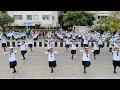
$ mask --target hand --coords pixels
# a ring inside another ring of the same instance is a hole
[[[16,53],[17,51],[18,50],[13,51]]]

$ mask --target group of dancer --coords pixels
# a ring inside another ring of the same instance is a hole
[[[87,31],[81,35],[78,36],[80,36],[79,39],[84,42],[83,43],[84,47],[82,51],[81,49],[80,52],[82,52],[82,64],[84,68],[84,73],[86,73],[86,67],[89,67],[91,64],[90,55],[92,54],[90,54],[92,51],[95,60],[96,60],[96,56],[97,54],[99,55],[101,50],[100,49],[104,47],[104,45],[105,37],[103,37],[104,35],[97,32],[94,33],[93,36],[91,34],[91,32]],[[116,67],[119,66],[120,68],[120,44],[118,40],[119,39],[119,35],[117,31],[115,35],[111,35],[110,38],[109,43],[110,41],[109,48],[110,48],[109,51],[112,52],[113,58],[114,73],[116,73]],[[54,46],[53,48],[53,42],[55,42],[54,38],[50,37],[49,38],[47,44],[47,52],[46,50],[45,54],[48,54],[48,58],[49,66],[51,69],[51,73],[55,72],[54,71],[53,68],[55,68],[57,66],[56,61],[55,54],[59,53],[58,52],[53,50]],[[12,72],[15,73],[16,71],[15,66],[17,65],[16,56],[17,50],[13,50],[15,49],[12,47],[8,47],[10,48],[9,52],[6,51],[6,37],[4,37],[0,40],[2,40],[2,47],[3,47],[5,52],[3,53],[5,54],[9,54],[10,69],[11,68],[13,68],[14,71]],[[71,37],[70,35],[66,34],[66,38],[62,38],[61,40],[65,41],[66,52],[68,52],[68,50],[71,46],[71,59],[74,60],[74,56],[76,53],[77,47],[76,49],[76,44],[77,42],[75,37]],[[25,55],[27,52],[27,44],[30,48],[30,49],[32,53],[33,41],[33,37],[29,37],[27,38],[28,42],[26,42],[22,41],[22,43],[18,43],[18,45],[20,45],[21,50],[21,54],[23,58],[24,61],[25,59]],[[91,41],[91,37],[92,38],[93,46],[93,50],[90,50],[89,43]],[[109,37],[109,34],[105,34],[108,35]]]

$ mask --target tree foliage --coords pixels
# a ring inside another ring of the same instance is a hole
[[[7,26],[14,22],[14,19],[7,14],[7,12],[3,11],[5,12],[1,11],[0,12],[0,26],[4,29],[2,30],[6,31],[6,26]]]
[[[103,25],[107,27],[111,33],[112,33],[118,30],[119,28],[120,30],[120,19],[113,17],[109,16],[111,17],[105,18],[104,18],[98,21],[98,24],[102,26]]]
[[[89,26],[93,25],[93,20],[95,20],[95,18],[93,14],[91,13],[90,13],[83,11],[64,11],[66,12],[61,12],[59,17],[59,21],[60,25],[65,26],[72,27],[70,26],[76,25],[85,26]]]

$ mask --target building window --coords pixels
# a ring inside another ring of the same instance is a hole
[[[32,20],[32,15],[27,15],[27,20]]]
[[[49,20],[49,15],[43,15],[42,18],[44,20]]]
[[[39,20],[39,15],[33,15],[33,20]]]
[[[14,19],[17,20],[23,20],[23,16],[21,15],[14,15]]]
[[[52,20],[54,20],[54,16],[52,16]]]

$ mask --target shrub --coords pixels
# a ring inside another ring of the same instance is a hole
[[[107,37],[105,41],[108,42],[109,42],[110,38],[111,37]]]
[[[102,27],[96,27],[92,29],[94,30],[93,31],[99,32],[102,33],[107,30],[100,28]]]

